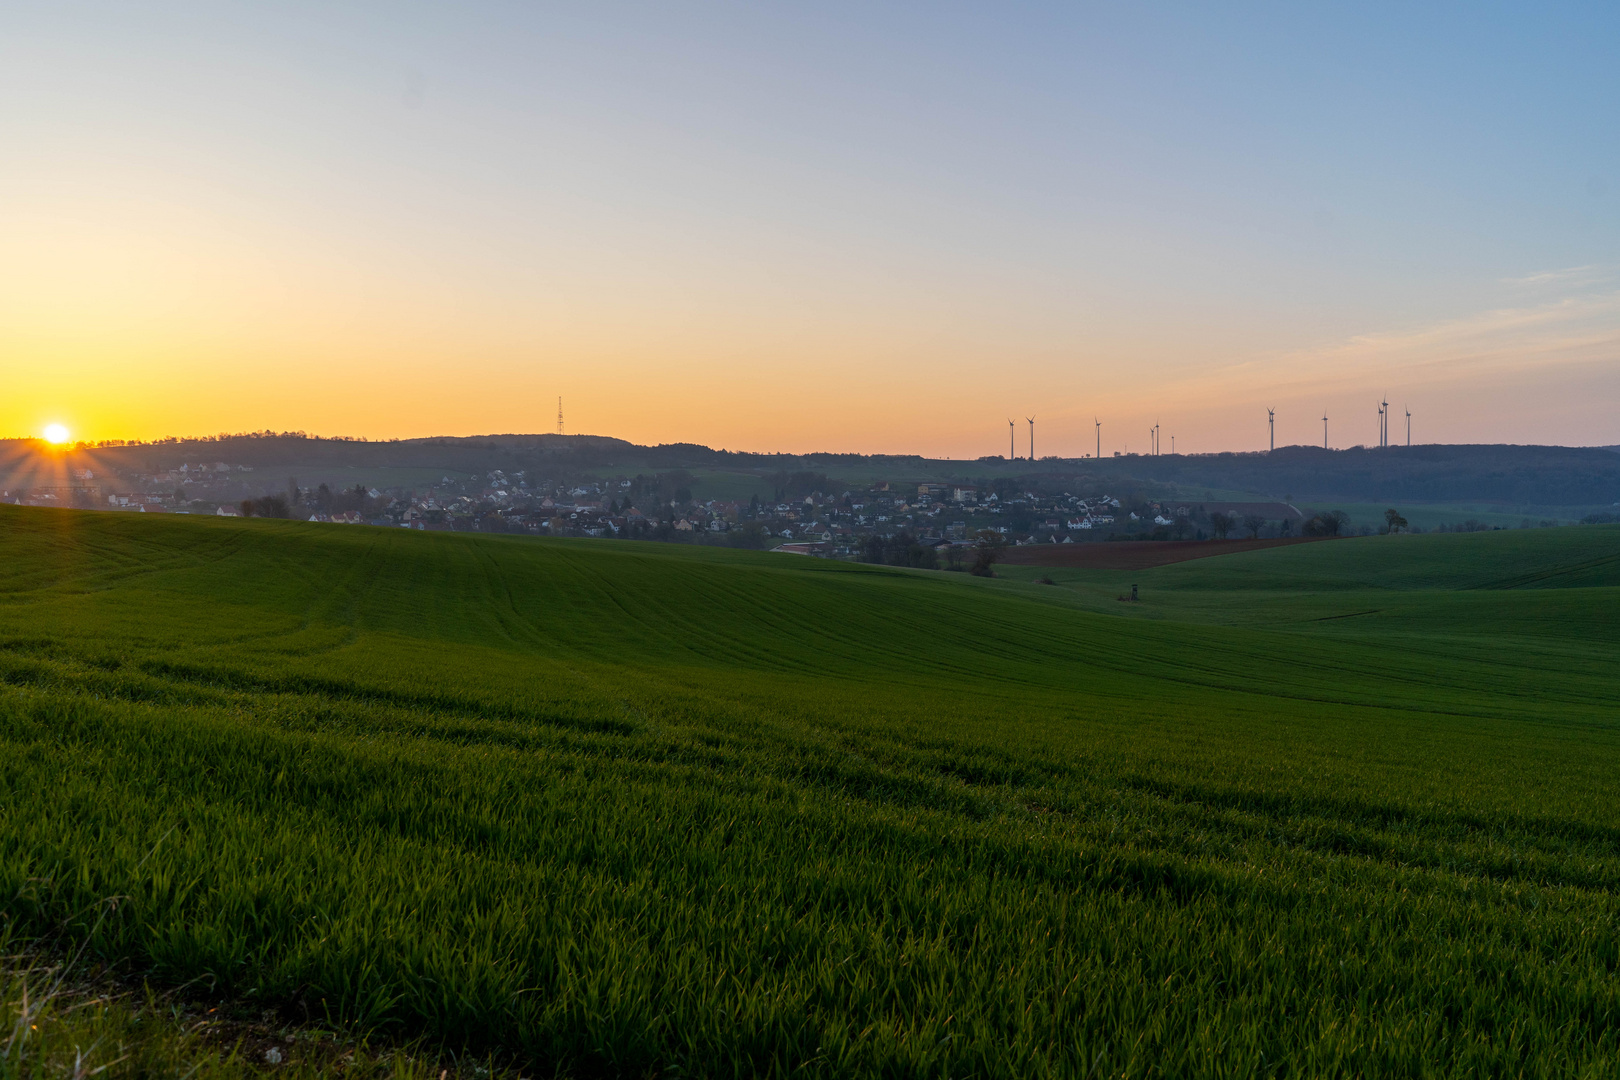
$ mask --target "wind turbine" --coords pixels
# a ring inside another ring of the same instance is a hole
[[[1411,443],[1411,424],[1410,426],[1411,415],[1410,410],[1406,408],[1405,413],[1407,427],[1406,438],[1406,444],[1409,449]]]
[[[1324,425],[1324,450],[1328,450],[1328,417],[1326,413],[1324,413],[1323,421]]]
[[[1272,408],[1268,408],[1268,423],[1270,430],[1270,450],[1275,450],[1274,426],[1275,410]]]
[[[1009,427],[1009,462],[1016,460],[1015,445],[1015,424],[1009,417],[1008,421]]]
[[[1036,461],[1034,439],[1034,417],[1026,417],[1029,427],[1030,451],[1030,462]]]
[[[1100,458],[1100,421],[1094,415],[1094,424],[1096,428],[1097,440],[1097,458]]]
[[[1381,412],[1381,432],[1382,438],[1381,445],[1385,447],[1389,446],[1388,439],[1388,430],[1389,408],[1386,397],[1381,403],[1380,414]]]

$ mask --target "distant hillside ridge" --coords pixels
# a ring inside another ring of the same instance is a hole
[[[757,454],[684,443],[647,446],[608,436],[518,433],[376,441],[266,433],[49,450],[36,440],[0,440],[0,482],[37,483],[51,469],[88,468],[100,472],[157,474],[188,463],[219,462],[261,470],[404,469],[482,474],[495,470],[534,470],[557,479],[688,470],[764,475],[803,470],[825,477],[829,485],[855,486],[859,481],[987,483],[1016,478],[1043,489],[1083,490],[1155,483],[1180,488],[1179,499],[1223,500],[1220,492],[1253,493],[1261,501],[1389,503],[1477,503],[1516,507],[1608,507],[1620,502],[1620,454],[1610,447],[1436,444],[1335,450],[1291,445],[1274,451],[1025,460],[992,456],[968,460],[849,453]]]
[[[1548,446],[1429,444],[1419,446],[1330,450],[1307,446],[1288,446],[1269,452],[1166,456],[1148,459],[1153,479],[1190,485],[1206,485],[1290,495],[1299,500],[1433,503],[1478,501],[1518,505],[1612,504],[1620,499],[1620,456],[1608,449]]]

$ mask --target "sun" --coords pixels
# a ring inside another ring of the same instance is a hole
[[[70,432],[64,425],[54,423],[47,426],[44,430],[44,436],[47,441],[56,444],[63,444],[69,441]]]

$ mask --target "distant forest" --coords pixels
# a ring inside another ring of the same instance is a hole
[[[858,454],[764,455],[717,450],[694,444],[637,445],[620,439],[594,436],[508,435],[380,441],[333,439],[269,433],[90,447],[69,453],[122,473],[158,473],[188,463],[216,461],[274,471],[316,467],[422,469],[467,473],[523,469],[562,479],[617,472],[722,471],[773,477],[796,473],[826,476],[829,484],[864,483],[879,478],[901,483],[923,481],[978,483],[1018,480],[1039,488],[1153,483],[1183,488],[1250,492],[1302,502],[1489,503],[1513,506],[1610,507],[1620,500],[1620,453],[1611,448],[1492,445],[1431,445],[1333,450],[1293,445],[1268,452],[1009,461],[997,456],[964,461]],[[17,440],[0,443],[0,471],[37,452],[39,443]]]

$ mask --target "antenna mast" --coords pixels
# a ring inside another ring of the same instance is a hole
[[[564,424],[562,399],[559,395],[558,401],[557,422],[557,435],[564,435]]]

